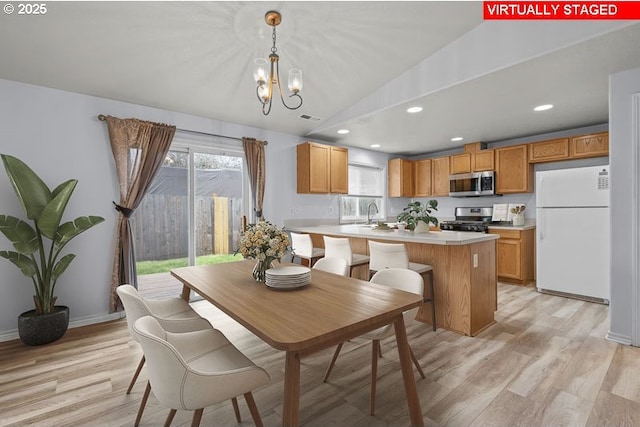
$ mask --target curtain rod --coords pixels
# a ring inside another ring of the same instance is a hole
[[[203,135],[207,136],[211,136],[225,138],[235,140],[242,141],[242,138],[228,136],[198,131],[186,129],[178,128],[176,128],[177,131],[186,132],[190,133]],[[98,117],[99,121],[106,121],[106,116],[102,114],[98,115]],[[264,145],[268,145],[268,141],[264,141]]]

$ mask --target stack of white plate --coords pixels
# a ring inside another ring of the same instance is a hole
[[[281,266],[268,269],[266,272],[266,285],[273,288],[284,289],[292,289],[305,286],[310,283],[311,275],[311,271],[308,267],[300,266]]]

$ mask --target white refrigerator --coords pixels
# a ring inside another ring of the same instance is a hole
[[[537,260],[536,279],[538,291],[589,300],[608,304],[610,292],[610,250],[609,165],[601,166],[545,171],[536,172],[536,248]]]

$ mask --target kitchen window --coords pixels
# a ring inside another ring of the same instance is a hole
[[[383,168],[371,165],[349,164],[349,190],[347,195],[341,197],[340,208],[340,223],[367,222],[369,211],[373,220],[383,220],[386,218],[385,211],[384,186],[385,184]]]

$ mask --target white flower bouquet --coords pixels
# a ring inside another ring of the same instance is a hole
[[[289,238],[286,232],[267,221],[260,221],[255,224],[249,224],[240,237],[238,252],[242,254],[245,259],[255,259],[258,261],[253,273],[256,280],[264,282],[266,270],[270,268],[273,261],[277,260],[280,262],[284,256],[290,243]]]

